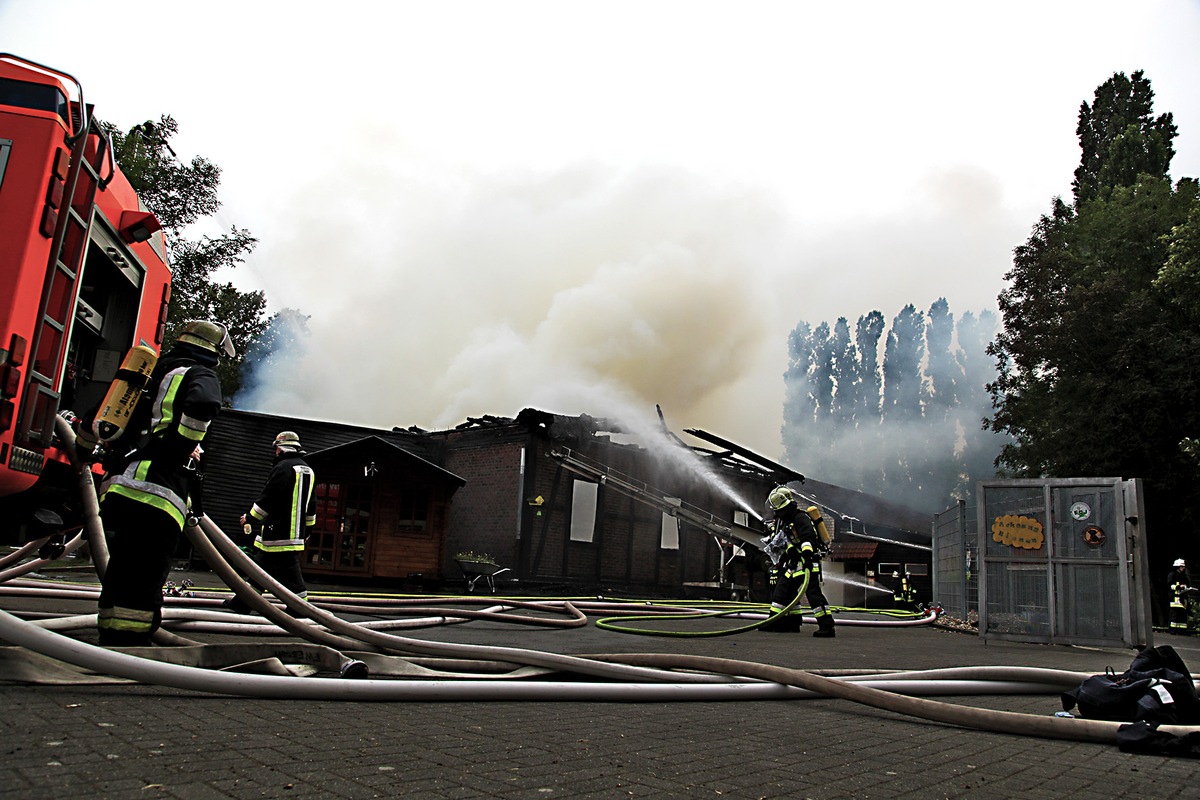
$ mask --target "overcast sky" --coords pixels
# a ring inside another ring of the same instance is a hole
[[[1068,195],[1079,153],[1075,130],[1080,103],[1116,71],[1144,70],[1156,93],[1156,113],[1171,111],[1179,128],[1172,177],[1200,176],[1200,3],[1195,0],[1036,2],[506,2],[179,2],[0,0],[0,47],[78,77],[98,115],[124,128],[169,112],[181,126],[173,146],[182,158],[203,155],[223,168],[219,225],[246,227],[262,241],[247,263],[229,276],[240,288],[265,290],[272,310],[294,306],[310,316],[311,345],[243,407],[275,413],[384,426],[444,428],[484,414],[511,416],[528,406],[569,414],[651,415],[659,402],[672,429],[701,427],[777,458],[787,334],[801,319],[814,325],[879,309],[888,321],[908,302],[923,310],[944,296],[955,315],[995,308],[1012,254],[1056,195]]]

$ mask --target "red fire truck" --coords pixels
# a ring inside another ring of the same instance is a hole
[[[160,222],[145,207],[113,159],[111,140],[100,128],[77,80],[68,74],[7,53],[0,53],[0,541],[9,537],[27,515],[44,506],[56,511],[52,497],[72,485],[69,467],[55,437],[55,416],[67,410],[81,411],[98,405],[130,346],[141,344],[159,352],[164,334],[171,279]]]

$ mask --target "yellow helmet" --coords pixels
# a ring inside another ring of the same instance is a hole
[[[794,497],[792,492],[787,486],[780,486],[772,490],[768,497],[768,501],[771,507],[776,511],[782,510],[790,503],[794,502]]]
[[[182,327],[176,341],[195,345],[207,350],[232,358],[236,356],[236,351],[229,335],[228,329],[224,324],[210,321],[193,320],[185,323]]]

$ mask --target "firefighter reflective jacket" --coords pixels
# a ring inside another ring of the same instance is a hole
[[[247,518],[258,531],[254,543],[255,548],[269,552],[299,551],[304,549],[304,542],[309,528],[316,524],[314,491],[315,476],[300,452],[283,452],[276,456],[275,463],[262,492],[251,508]]]
[[[819,556],[814,552],[811,542],[806,541],[799,544],[788,544],[785,550],[779,566],[780,571],[786,579],[803,579],[804,575],[808,572],[810,585],[816,585],[820,583],[821,577],[821,566]]]
[[[117,495],[157,508],[172,517],[183,528],[192,473],[187,466],[194,449],[204,440],[211,422],[219,411],[222,399],[219,381],[212,367],[216,366],[216,356],[191,345],[179,344],[158,362],[151,379],[148,396],[137,407],[130,423],[132,450],[106,460],[107,475],[101,486],[100,499],[110,494]]]

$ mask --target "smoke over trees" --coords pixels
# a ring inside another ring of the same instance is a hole
[[[785,463],[832,483],[873,494],[925,511],[938,511],[970,492],[971,481],[994,476],[993,462],[1000,450],[999,437],[981,425],[992,411],[986,384],[994,378],[985,349],[998,324],[994,313],[964,314],[956,324],[946,299],[939,299],[924,313],[909,303],[894,317],[888,330],[883,314],[876,309],[858,318],[852,339],[848,320],[840,317],[832,327],[822,321],[815,329],[801,321],[789,336],[789,362],[785,377],[785,403],[782,436]]]
[[[288,322],[266,314],[267,299],[262,291],[242,291],[229,282],[219,283],[213,274],[239,267],[259,242],[246,229],[235,226],[218,236],[191,237],[192,225],[215,214],[222,207],[218,196],[221,168],[200,155],[185,163],[179,159],[169,143],[178,132],[178,123],[170,115],[162,115],[158,123],[147,121],[125,133],[109,123],[100,123],[112,138],[114,155],[135,190],[167,231],[166,244],[172,275],[172,293],[166,325],[166,342],[173,342],[180,326],[190,319],[209,319],[225,323],[239,355],[223,361],[216,367],[227,402],[241,389],[244,367],[255,364],[248,354],[270,355],[271,345],[280,339],[268,326]],[[284,309],[293,318],[300,314],[293,309]]]

